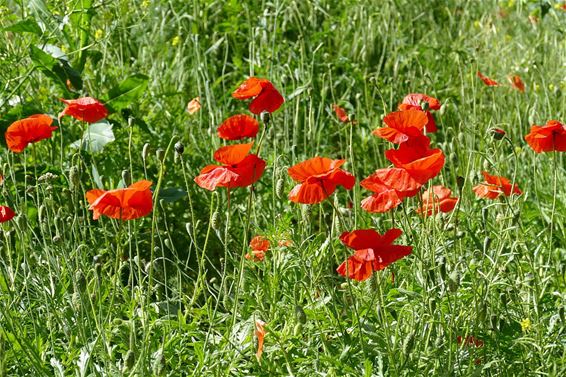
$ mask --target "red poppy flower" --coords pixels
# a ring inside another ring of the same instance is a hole
[[[322,157],[315,157],[295,165],[287,170],[291,178],[300,183],[293,188],[289,194],[289,198],[292,202],[307,204],[313,204],[321,202],[333,193],[339,184],[348,190],[352,189],[355,183],[355,177],[351,174],[339,168],[345,163],[345,160],[334,160]]]
[[[271,113],[277,110],[284,102],[284,98],[269,80],[254,77],[250,77],[239,86],[231,95],[236,99],[242,100],[254,98],[250,104],[249,109],[252,113],[257,114],[266,111]]]
[[[418,137],[409,139],[409,141],[402,143],[397,150],[392,149],[385,151],[386,158],[393,163],[396,167],[405,169],[417,182],[424,184],[429,180],[439,174],[440,171],[444,165],[445,159],[443,152],[439,149],[430,149],[430,140],[423,134]]]
[[[59,118],[69,115],[80,121],[84,121],[88,123],[95,123],[107,117],[108,111],[102,103],[91,97],[84,97],[73,100],[59,99],[68,106],[60,113]]]
[[[254,154],[248,154],[254,142],[246,144],[239,144],[222,147],[217,150],[214,154],[214,159],[224,165],[209,165],[202,169],[199,176],[195,177],[195,182],[201,187],[212,191],[219,187],[235,188],[248,186],[258,181],[262,175],[266,165],[265,161]]]
[[[480,198],[495,199],[502,194],[509,196],[513,194],[519,195],[523,193],[516,184],[511,185],[510,181],[506,178],[501,176],[493,176],[484,171],[483,173],[485,180],[485,182],[478,185],[473,188],[474,193]]]
[[[106,191],[99,189],[94,189],[87,192],[86,197],[90,205],[88,209],[93,210],[93,219],[97,220],[101,214],[115,219],[130,220],[148,215],[152,210],[152,193],[150,189],[152,182],[144,180],[141,180],[125,188]]]
[[[480,71],[477,71],[477,76],[488,86],[497,86],[501,85],[497,82],[493,80],[488,77],[483,75]]]
[[[560,151],[562,152],[566,151],[566,125],[564,125],[558,121],[554,120],[550,120],[543,126],[533,125],[529,134],[525,135],[525,139],[529,145],[536,153],[556,151]]]
[[[22,152],[29,143],[34,143],[51,137],[53,131],[57,129],[57,127],[51,127],[53,120],[51,117],[43,114],[36,114],[24,119],[16,121],[9,126],[5,133],[6,143],[10,150],[17,153]]]
[[[378,128],[372,132],[375,135],[394,143],[398,144],[406,141],[410,138],[421,136],[424,128],[428,121],[426,113],[422,111],[412,109],[405,111],[398,111],[387,114],[383,120],[387,127]]]
[[[0,223],[3,223],[8,221],[12,219],[15,215],[15,213],[10,207],[6,206],[0,206]]]
[[[228,140],[239,140],[248,137],[254,137],[257,135],[259,128],[259,122],[251,116],[243,114],[239,114],[228,118],[220,125],[217,131],[219,137]]]
[[[393,243],[403,232],[399,229],[394,228],[389,230],[383,235],[381,235],[373,229],[363,229],[350,232],[345,232],[339,237],[343,244],[356,251],[354,255],[350,257],[337,268],[337,272],[341,275],[358,281],[362,281],[368,279],[374,271],[381,270],[396,261],[410,254],[412,250],[412,246],[393,245]]]
[[[360,182],[361,186],[375,193],[361,202],[361,207],[366,211],[372,213],[384,213],[398,206],[404,198],[416,195],[421,186],[405,169],[399,168],[389,168],[378,170],[368,177]]]
[[[433,186],[423,193],[422,198],[422,204],[421,208],[417,209],[417,213],[422,213],[428,216],[430,216],[436,213],[441,212],[447,213],[453,210],[458,202],[458,198],[451,197],[452,193],[451,190],[440,185]]]
[[[513,75],[515,76],[509,76],[508,78],[512,86],[516,89],[523,93],[525,92],[525,86],[523,82],[519,76],[517,75]]]
[[[270,242],[265,237],[261,236],[256,236],[251,239],[250,244],[251,254],[246,254],[245,257],[247,259],[252,259],[255,261],[263,261],[265,256],[265,252],[270,248]]]
[[[440,102],[436,98],[428,96],[424,94],[417,93],[413,93],[408,95],[404,98],[402,103],[398,107],[400,111],[413,110],[420,110],[424,111],[427,117],[426,132],[436,132],[437,130],[436,124],[433,116],[429,110],[439,110],[441,106]],[[424,110],[422,106],[423,102],[427,104]]]
[[[345,110],[341,107],[336,104],[333,104],[332,107],[335,112],[336,115],[340,122],[345,123],[349,123],[350,121],[349,117]]]

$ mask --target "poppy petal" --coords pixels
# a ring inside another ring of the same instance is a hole
[[[94,98],[90,97],[84,97],[72,100],[59,99],[67,105],[67,106],[59,116],[60,118],[65,115],[69,115],[80,121],[84,121],[88,123],[95,123],[107,117],[108,111],[103,104]]]
[[[385,190],[374,194],[369,197],[365,198],[361,203],[361,208],[370,213],[384,213],[396,207],[402,203],[401,199],[396,191],[392,189],[387,189]]]
[[[0,206],[0,223],[3,223],[8,221],[14,218],[15,214],[15,213],[10,207],[1,205],[3,206]]]
[[[216,189],[216,187],[231,187],[231,184],[235,182],[239,179],[239,175],[229,168],[222,166],[209,165],[202,170],[200,175],[196,176],[194,180],[197,184],[199,186],[205,189],[212,191]]]
[[[257,135],[259,128],[259,122],[251,116],[243,114],[238,114],[226,119],[219,127],[217,131],[219,137],[226,140],[239,140],[248,137],[254,137]]]
[[[380,234],[373,229],[359,229],[349,232],[343,232],[340,237],[341,242],[346,246],[355,250],[371,248],[378,246],[382,238]]]
[[[289,194],[289,199],[293,202],[305,204],[314,204],[322,202],[324,200],[334,192],[336,188],[335,184],[326,180],[320,180],[313,182],[304,182],[295,186]]]
[[[345,160],[333,160],[328,158],[322,157],[315,157],[299,163],[289,168],[288,171],[289,176],[294,180],[298,182],[303,182],[309,177],[328,173],[334,168],[338,168],[345,163]]]
[[[265,111],[271,113],[279,109],[284,102],[284,98],[274,86],[269,82],[262,84],[262,89],[260,94],[250,103],[249,108],[250,111],[255,114],[259,114]]]
[[[214,153],[214,159],[220,163],[227,165],[234,165],[240,163],[244,159],[251,149],[254,143],[254,142],[244,144],[238,144],[221,147]]]
[[[259,95],[262,89],[261,82],[262,80],[255,77],[250,77],[241,84],[232,94],[233,98],[241,100],[251,98]]]
[[[477,71],[476,75],[488,86],[499,86],[499,83],[494,80],[490,79],[489,77],[485,76],[479,71]]]
[[[29,143],[34,143],[51,137],[53,131],[58,128],[51,126],[53,119],[47,115],[41,114],[36,114],[24,119],[13,122],[7,129],[5,134],[6,144],[11,151],[18,153],[22,152]]]

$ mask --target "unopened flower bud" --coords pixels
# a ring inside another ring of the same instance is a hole
[[[492,137],[496,140],[501,140],[505,137],[506,133],[503,129],[498,128],[494,128],[490,130],[492,134]]]
[[[130,171],[126,169],[122,171],[122,179],[124,183],[126,186],[130,186],[132,183],[132,179]]]
[[[175,152],[179,155],[183,155],[184,151],[184,145],[179,140],[174,146]]]
[[[71,190],[75,190],[79,188],[80,182],[80,175],[79,170],[77,166],[72,166],[70,169],[69,174],[70,188]]]
[[[156,150],[156,157],[158,161],[163,162],[165,155],[165,151],[161,148],[160,148]]]
[[[269,112],[265,111],[260,114],[260,117],[263,123],[267,126],[270,122],[270,120],[271,116]]]
[[[145,161],[149,153],[150,144],[149,143],[145,143],[142,150],[142,159],[145,163]]]

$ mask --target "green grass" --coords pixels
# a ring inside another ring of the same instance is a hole
[[[29,18],[41,25],[38,34],[0,31],[0,129],[3,133],[11,122],[37,112],[56,116],[64,108],[58,99],[87,94],[107,101],[113,88],[130,76],[148,78],[147,87],[115,108],[109,117],[116,139],[97,154],[69,147],[82,136],[84,124],[64,116],[54,136],[17,154],[0,147],[1,204],[9,204],[19,215],[0,228],[0,376],[90,376],[209,375],[380,376],[453,375],[557,376],[566,374],[565,291],[566,263],[566,165],[563,153],[535,154],[523,140],[531,124],[542,124],[551,119],[566,121],[566,12],[552,5],[543,18],[540,1],[292,1],[187,1],[9,0],[0,2],[0,29]],[[316,155],[348,159],[345,168],[360,180],[388,164],[382,153],[392,145],[370,134],[410,91],[426,93],[440,99],[444,108],[435,114],[440,132],[431,135],[432,144],[446,153],[446,167],[431,183],[449,186],[461,200],[452,214],[424,218],[414,213],[419,201],[410,198],[390,214],[372,215],[361,210],[358,203],[370,193],[357,185],[351,192],[341,189],[324,203],[307,207],[288,202],[287,194],[293,186],[286,168]],[[249,75],[269,78],[287,99],[267,128],[261,154],[269,165],[254,189],[232,190],[229,206],[226,189],[211,193],[192,182],[201,168],[213,162],[212,153],[222,144],[215,129],[226,117],[247,110],[245,103],[232,99],[231,92]],[[413,254],[361,283],[345,280],[334,271],[351,253],[338,239],[341,231],[372,227],[381,232],[396,226],[405,232],[399,243],[414,246]],[[101,183],[107,189],[118,187],[125,169],[135,181],[144,178],[154,181],[155,205],[151,216],[123,223],[106,218],[94,222],[83,194]],[[83,91],[69,92],[60,78],[30,58],[30,47],[46,44],[61,47],[84,82]],[[515,179],[524,195],[493,201],[476,199],[471,188],[482,180],[481,170]],[[242,259],[251,237],[264,234],[275,246],[280,239],[293,240],[291,248],[272,247],[262,264]],[[528,90],[523,94],[509,87],[487,88],[475,75],[477,70],[503,83],[509,74],[520,74]],[[254,320],[266,321],[265,349],[260,363],[255,356]],[[359,121],[354,125],[340,124],[330,108],[337,102]],[[193,116],[185,113],[186,102],[200,95],[203,109]],[[484,342],[483,348],[460,346],[456,337],[474,336]],[[489,128],[505,128],[509,140],[493,140]],[[186,153],[175,156],[173,144],[183,142]],[[520,322],[529,319],[532,325],[523,331]],[[168,191],[157,196],[157,186]]]

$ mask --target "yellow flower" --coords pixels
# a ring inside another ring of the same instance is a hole
[[[150,4],[150,0],[144,0],[141,5],[142,8],[148,8]]]
[[[528,318],[526,318],[520,321],[520,323],[521,327],[523,332],[526,332],[530,330],[531,328],[531,320]]]
[[[174,48],[176,46],[180,43],[181,39],[180,36],[176,36],[172,39],[171,44]]]
[[[96,29],[95,35],[95,39],[97,39],[97,40],[102,38],[104,34],[103,30],[99,29],[97,31]]]

